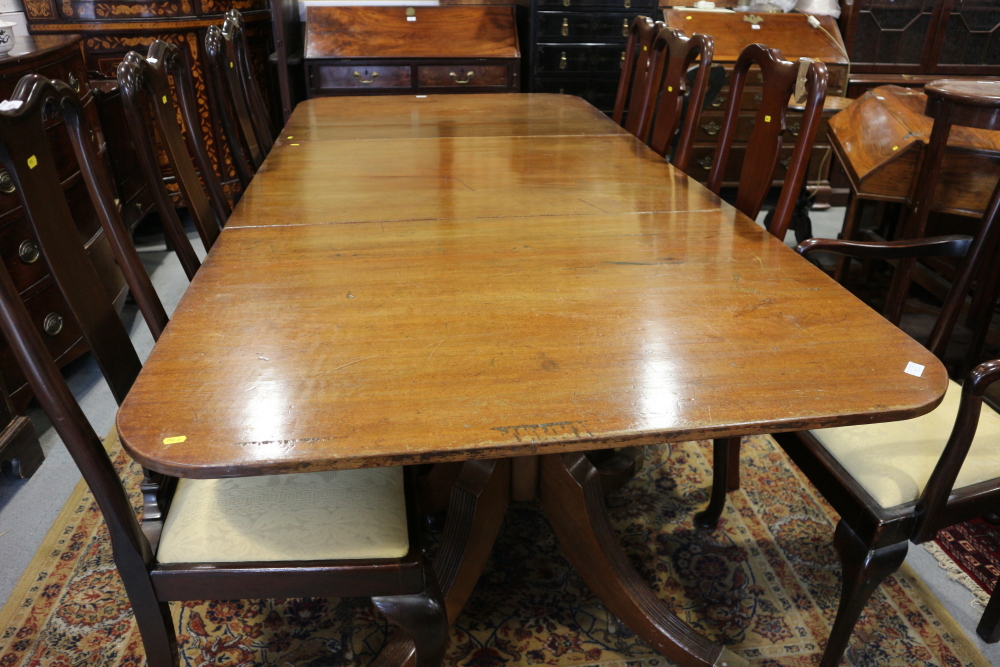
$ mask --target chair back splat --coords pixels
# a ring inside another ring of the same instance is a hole
[[[650,70],[644,99],[641,109],[637,136],[641,138],[650,137],[649,146],[660,155],[666,157],[681,121],[687,85],[687,71],[700,55],[695,81],[687,96],[687,115],[672,160],[674,166],[686,172],[699,116],[704,102],[714,51],[714,40],[710,36],[696,34],[689,38],[680,30],[665,28],[657,34],[653,43]]]
[[[177,218],[159,170],[154,137],[158,134],[166,151],[169,163],[206,249],[210,249],[231,212],[220,183],[205,149],[200,130],[189,66],[180,50],[174,45],[156,39],[151,45],[147,57],[130,51],[119,66],[117,76],[134,142],[162,219]],[[184,131],[177,122],[178,111],[168,76],[174,79]],[[198,267],[188,259],[184,266],[190,278]],[[202,179],[209,195],[202,186]]]
[[[641,108],[645,92],[645,86],[651,54],[651,47],[658,32],[666,26],[663,22],[655,22],[646,16],[637,16],[630,25],[626,47],[621,63],[621,72],[613,110],[612,120],[635,135],[640,114],[633,113]],[[626,112],[629,117],[625,120]]]
[[[736,133],[740,103],[748,72],[754,64],[760,68],[763,81],[762,98],[746,148],[746,158],[741,169],[735,207],[749,217],[756,218],[772,185],[781,149],[787,109],[799,76],[800,64],[783,60],[781,51],[758,44],[751,44],[744,49],[734,65],[726,109],[708,181],[708,188],[716,194],[720,192],[731,146]],[[807,98],[800,129],[784,178],[784,182],[769,230],[777,238],[784,239],[807,169],[826,94],[828,74],[826,66],[819,62],[805,61],[805,86]]]
[[[223,27],[223,34],[234,47],[236,65],[240,72],[246,104],[248,106],[258,142],[266,156],[276,137],[268,108],[260,89],[258,79],[254,72],[243,17],[237,9],[231,9],[227,11]]]

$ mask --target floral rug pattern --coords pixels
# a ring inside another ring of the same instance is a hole
[[[682,619],[705,635],[724,642],[757,667],[794,667],[817,664],[839,602],[839,565],[832,543],[836,516],[768,436],[744,439],[740,491],[730,494],[720,531],[695,531],[691,516],[707,502],[711,476],[711,448],[708,442],[679,443],[649,448],[642,473],[608,501],[612,519],[633,565]],[[610,614],[569,567],[538,505],[522,502],[509,511],[489,565],[452,632],[445,667],[512,667],[516,665],[605,665],[609,667],[668,667],[671,663],[648,648]],[[106,529],[90,493],[75,494],[0,617],[0,667],[129,667],[144,664],[143,648],[107,544]],[[366,599],[250,600],[179,603],[172,605],[183,666],[246,665],[311,667],[367,665],[383,644],[390,627]],[[856,629],[845,660],[848,665],[982,666],[987,664],[905,567],[877,590]],[[138,469],[113,441],[110,445],[115,464],[124,472],[138,509]]]

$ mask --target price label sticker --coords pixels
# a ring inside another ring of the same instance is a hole
[[[170,444],[175,444],[182,443],[186,441],[186,436],[180,435],[182,436],[178,436],[168,437],[163,439],[163,444],[169,445]]]
[[[905,373],[917,377],[921,377],[924,370],[925,366],[912,362],[909,362],[904,370]]]

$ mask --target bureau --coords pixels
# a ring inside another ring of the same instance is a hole
[[[629,27],[637,15],[652,16],[656,6],[655,0],[532,0],[530,19],[530,91],[580,96],[605,113],[612,112],[624,59]]]
[[[304,55],[308,96],[516,92],[520,91],[520,54],[513,6],[373,7],[322,7],[310,6],[306,15]]]
[[[843,45],[836,22],[831,17],[817,17],[830,36],[810,26],[804,14],[753,14],[730,12],[705,12],[686,9],[667,9],[664,13],[667,26],[683,30],[687,34],[701,33],[714,37],[715,46],[714,63],[725,67],[728,82],[734,64],[742,49],[753,42],[780,49],[785,60],[795,61],[803,57],[826,63],[829,74],[826,103],[814,145],[807,176],[807,186],[819,206],[828,205],[831,192],[829,179],[832,151],[828,138],[828,120],[844,106],[839,100],[846,95],[850,63],[841,52]],[[716,149],[716,142],[728,98],[728,83],[700,115],[689,167],[690,175],[700,181],[707,181]],[[737,186],[747,141],[762,94],[762,77],[757,67],[750,71],[740,103],[740,110],[736,134],[724,177],[723,187]],[[792,107],[788,111],[781,155],[775,175],[774,186],[781,185],[801,122],[802,110]]]

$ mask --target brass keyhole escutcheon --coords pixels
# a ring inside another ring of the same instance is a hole
[[[624,8],[627,8],[625,9],[631,8],[631,0],[624,0]]]
[[[564,18],[562,22],[561,31],[561,36],[568,36],[569,29],[568,18]]]
[[[800,130],[800,123],[797,122],[788,127],[789,133],[793,136],[797,136]]]
[[[790,156],[779,161],[779,163],[786,171],[789,166],[791,160]]]
[[[566,69],[567,65],[567,59],[566,54],[565,52],[561,52],[559,64],[559,69]]]
[[[474,75],[474,71],[468,71],[464,80],[458,79],[458,75],[454,72],[451,72],[450,75],[455,81],[458,84],[468,84],[472,79]]]
[[[8,172],[4,169],[0,169],[0,192],[7,194],[11,194],[16,191],[16,187],[12,178]]]
[[[623,69],[625,62],[626,54],[624,51],[621,53],[621,57],[619,63],[620,69]]]
[[[22,241],[18,248],[18,255],[22,262],[26,264],[31,264],[37,261],[40,256],[40,250],[37,244],[33,240],[27,239]]]
[[[629,33],[629,22],[627,18],[623,20],[622,35],[624,37],[628,37]]]
[[[378,71],[372,72],[370,79],[363,79],[361,75],[357,70],[353,72],[354,77],[358,79],[360,83],[365,84],[371,84],[378,75]]]
[[[702,130],[709,136],[713,136],[717,134],[721,128],[720,126],[713,121],[709,121],[708,123],[701,126]]]
[[[563,6],[568,7],[570,6],[571,0],[563,0]]]
[[[717,108],[723,105],[725,101],[725,97],[721,95],[717,95],[715,99],[711,102],[711,106]]]
[[[56,313],[48,313],[43,322],[43,329],[45,333],[53,337],[58,335],[63,330],[64,321],[62,317]]]
[[[712,159],[710,156],[706,156],[696,162],[698,165],[705,170],[710,170],[712,163]]]

